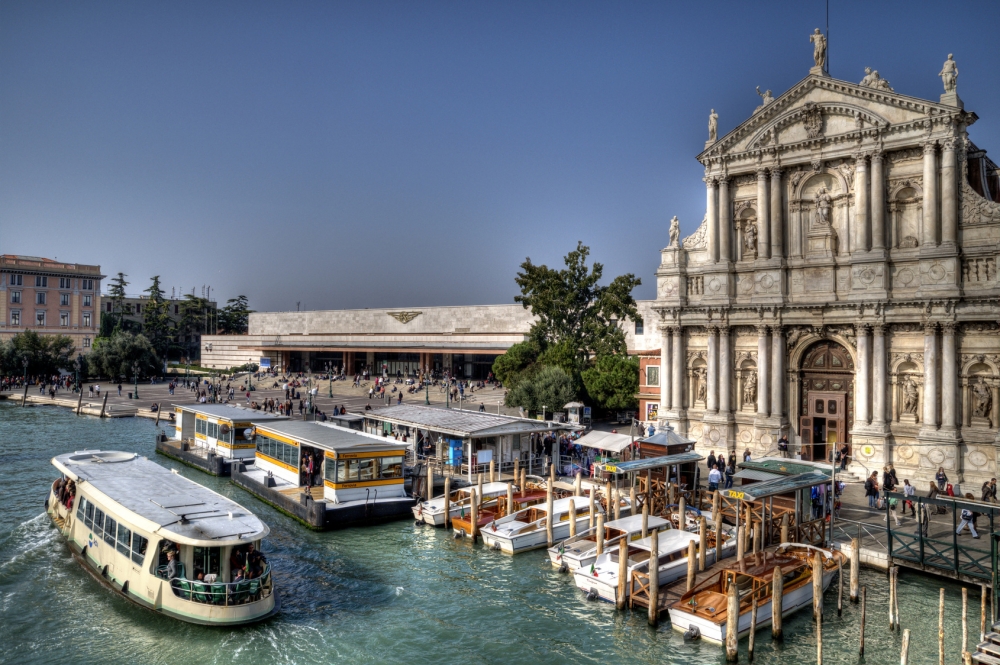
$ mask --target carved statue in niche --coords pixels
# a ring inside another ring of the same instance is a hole
[[[697,400],[706,403],[707,387],[707,375],[704,371],[697,374],[698,378]]]
[[[826,59],[827,55],[827,40],[818,27],[810,37],[810,41],[814,46],[814,60],[815,66],[825,70]]]
[[[989,418],[991,412],[992,400],[991,388],[986,384],[981,376],[978,381],[972,385],[972,389],[974,400],[973,413],[974,417]]]
[[[907,377],[903,387],[903,410],[905,414],[916,415],[918,403],[918,389],[912,377]]]
[[[714,143],[717,139],[718,116],[714,110],[715,109],[711,109],[708,128],[709,132],[709,141]]]
[[[826,187],[821,187],[815,199],[816,207],[816,221],[818,225],[822,225],[828,227],[831,225],[830,216],[830,212],[832,204],[832,198],[827,191]]]
[[[756,369],[748,373],[743,390],[743,403],[755,403],[757,396],[757,374]]]
[[[957,79],[958,73],[957,64],[953,58],[953,54],[948,54],[948,57],[944,64],[939,76],[941,76],[944,87],[946,93],[955,93],[957,86]]]
[[[678,217],[674,216],[671,220],[669,229],[670,247],[679,247],[679,236],[680,230]]]
[[[757,248],[757,229],[756,224],[748,221],[746,224],[744,234],[744,245],[748,256],[756,256]]]

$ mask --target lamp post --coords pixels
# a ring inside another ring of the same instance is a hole
[[[29,361],[27,357],[23,357],[22,363],[24,370],[24,382],[26,386],[28,382],[27,370],[29,363]]]
[[[134,399],[139,400],[138,389],[138,379],[139,365],[138,361],[134,361],[132,367],[134,375]]]
[[[247,368],[248,374],[248,391],[253,391],[252,380],[252,359],[248,358]]]
[[[76,360],[75,364],[76,374],[75,381],[77,390],[82,391],[82,387],[80,384],[80,375],[82,368],[83,358],[82,354],[79,354]]]
[[[334,366],[332,363],[328,362],[326,364],[327,371],[329,375],[329,390],[328,397],[332,399],[333,398],[332,387],[333,376]]]
[[[424,381],[425,385],[425,405],[429,405],[429,383],[425,377]]]

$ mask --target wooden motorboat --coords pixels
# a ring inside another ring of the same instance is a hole
[[[511,554],[541,548],[547,545],[547,523],[551,516],[553,540],[565,540],[569,534],[569,505],[572,500],[574,504],[584,502],[580,496],[559,499],[554,501],[550,517],[546,503],[525,508],[495,520],[482,528],[481,532],[486,546]],[[589,506],[585,503],[579,506],[574,505],[576,512],[576,527],[579,531],[587,527],[590,519]],[[619,497],[619,511],[626,516],[631,510],[628,497]],[[594,511],[602,510],[599,506]]]
[[[445,496],[433,498],[429,501],[420,501],[412,507],[413,514],[415,518],[433,526],[445,526],[444,512]],[[450,491],[450,518],[454,520],[458,515],[469,514],[472,490],[478,489],[474,486],[470,486]],[[494,482],[482,484],[482,496],[476,497],[482,503],[500,496],[506,496],[507,490],[507,483]]]
[[[548,549],[549,557],[553,565],[561,569],[564,565],[569,572],[589,566],[598,558],[597,545],[597,525]],[[621,538],[627,538],[629,542],[642,539],[642,515],[631,515],[617,520],[612,520],[604,525],[603,547],[605,551],[617,546]],[[671,528],[669,520],[655,516],[649,516],[647,524],[649,531],[662,531]]]
[[[480,533],[484,527],[507,514],[507,496],[505,494],[490,499],[478,505],[476,519],[477,523],[476,534]],[[470,507],[466,503],[458,516],[453,516],[451,521],[453,531],[457,536],[468,537],[473,536],[472,525],[472,516]],[[524,493],[515,493],[513,497],[514,511],[544,503],[547,497],[547,492],[535,489]]]

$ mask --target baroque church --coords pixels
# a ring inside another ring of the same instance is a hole
[[[900,94],[875,72],[868,71],[860,84],[830,78],[826,68],[826,40],[818,31],[812,37],[815,61],[807,77],[776,98],[767,90],[753,115],[724,136],[717,136],[717,115],[709,116],[709,140],[698,158],[705,170],[706,216],[695,233],[681,241],[676,217],[671,223],[669,246],[662,250],[653,309],[659,316],[659,397],[642,407],[696,442],[699,451],[750,451],[756,456],[778,454],[778,438],[788,436],[790,456],[827,461],[834,446],[849,445],[853,471],[861,476],[893,462],[901,479],[928,480],[943,466],[951,480],[971,486],[998,475],[1000,362],[998,259],[1000,244],[1000,172],[966,133],[978,116],[965,109],[957,93],[958,68],[950,54],[940,74],[945,91],[936,102]]]

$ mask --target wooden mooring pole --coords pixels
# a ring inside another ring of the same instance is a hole
[[[570,499],[568,508],[569,522],[569,537],[575,537],[577,534],[576,524],[577,520],[576,508],[574,499]]]
[[[812,578],[813,605],[814,617],[818,623],[823,612],[823,562],[821,553],[817,552],[814,557],[813,563]]]
[[[900,617],[899,608],[898,589],[899,567],[894,565],[893,580],[892,579],[893,592],[893,612],[897,631],[900,629]]]
[[[80,415],[82,407],[82,403],[83,395],[82,384],[80,387],[80,392],[77,406],[76,411],[76,415]],[[158,409],[157,416],[157,424],[158,426],[159,413],[160,409]]]
[[[599,557],[604,551],[604,534],[605,530],[604,525],[604,514],[598,514],[597,517],[596,540],[596,552]]]
[[[433,498],[433,491],[434,473],[433,468],[428,462],[427,475],[427,481],[426,498],[429,503]]]
[[[527,480],[527,473],[525,469],[521,467],[520,472],[520,483],[521,493],[523,497],[527,490],[526,486]]]
[[[489,482],[491,483],[496,482],[495,473],[495,461],[491,459],[489,466]]]
[[[895,607],[894,600],[894,593],[895,589],[894,580],[894,567],[890,567],[889,571],[889,627],[890,631],[894,631],[896,627],[894,612]]]
[[[553,528],[553,514],[554,510],[553,487],[551,482],[547,484],[546,509],[546,515],[545,524],[547,544],[548,547],[552,547],[554,543]]]
[[[634,486],[631,486],[629,494],[629,515],[633,517],[636,513],[636,491]]]
[[[782,620],[783,596],[783,576],[780,567],[776,566],[773,571],[772,582],[772,639],[780,642],[783,638]]]
[[[687,557],[687,568],[686,591],[690,591],[694,588],[697,566],[697,562],[696,545],[694,540],[690,540],[688,544]],[[655,560],[653,557],[651,561]]]
[[[787,513],[782,516],[780,531],[780,535],[781,543],[785,543],[789,542],[789,534],[788,517]]]
[[[910,636],[910,631],[907,629],[903,631],[903,637],[901,649],[900,662],[901,665],[908,665],[908,656]]]
[[[512,482],[507,482],[507,501],[506,514],[509,515],[514,512],[514,491]]]
[[[444,480],[444,528],[449,528],[451,521],[450,515],[451,509],[451,500],[450,496],[451,482],[451,476],[446,476]]]
[[[614,499],[614,519],[616,520],[620,519],[621,515],[621,492],[617,488],[613,488],[612,492]]]
[[[945,590],[944,588],[940,588],[939,596],[938,633],[939,665],[945,665],[944,644],[944,612]]]
[[[621,611],[625,608],[627,592],[627,580],[626,578],[628,571],[627,563],[628,559],[628,545],[626,536],[619,539],[619,558],[618,581],[616,599],[616,608]]]
[[[575,478],[574,487],[574,496],[578,497],[582,496],[582,473],[578,471]]]
[[[985,641],[987,620],[986,622],[987,610],[987,588],[984,583],[981,587],[981,607],[980,630],[980,642]]]
[[[649,508],[648,501],[643,503],[642,512],[641,537],[644,539],[648,536],[649,524],[648,526],[649,518]]]
[[[106,414],[107,408],[108,394],[106,391],[103,401],[99,418],[104,418]],[[26,398],[26,393],[25,396]]]
[[[837,611],[838,617],[842,616],[843,598],[843,578],[842,561],[838,558],[838,588]]]
[[[26,402],[28,394],[29,385],[26,381],[24,388],[24,392],[21,406],[23,409],[26,405]],[[107,393],[105,393],[105,405],[107,400]]]
[[[860,545],[858,538],[854,538],[851,542],[850,575],[850,581],[849,596],[852,603],[858,603],[860,563],[860,555],[859,551]]]
[[[589,519],[588,528],[593,528],[595,523],[595,519],[601,519],[595,515],[595,501],[596,487],[592,486],[589,495]]]
[[[483,497],[483,474],[478,472],[477,477],[477,491],[480,502],[482,501]]]
[[[822,665],[823,661],[823,645],[822,622],[822,613],[820,612],[816,617],[816,632],[817,654],[817,665]]]
[[[968,613],[968,589],[964,587],[962,589],[962,645],[961,649],[963,654],[968,651],[968,623],[967,619]]]
[[[470,490],[470,517],[471,521],[470,530],[470,535],[474,544],[476,541],[478,518],[478,503],[477,499],[478,495],[475,487]]]
[[[755,636],[757,625],[758,606],[756,597],[753,597],[751,607],[751,618],[748,645],[748,659],[751,664],[754,660],[755,640]]]
[[[682,494],[677,502],[678,510],[678,524],[677,528],[685,531],[686,525],[686,508],[685,499]]]
[[[863,657],[865,648],[865,634],[866,612],[866,587],[862,587],[860,596],[861,600],[860,636],[860,640],[859,655]]]
[[[705,516],[701,515],[699,518],[699,532],[698,555],[698,571],[703,573],[706,568],[707,564],[707,521]]]
[[[650,536],[650,550],[651,554],[649,566],[649,603],[648,624],[654,627],[658,625],[659,611],[658,602],[659,592],[658,540],[658,531],[654,530]]]
[[[520,461],[519,457],[514,459],[513,474],[513,479],[516,485],[521,479],[520,472]],[[522,485],[521,490],[523,494],[524,489]]]
[[[744,542],[745,544],[744,532],[745,526],[740,525],[737,530],[737,542],[736,546],[737,550],[737,562],[743,561],[744,556]]]
[[[739,607],[740,605],[738,591],[735,583],[731,582],[727,591],[727,611],[725,645],[726,649],[726,661],[732,663],[738,663],[738,633]]]

